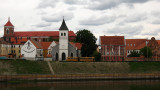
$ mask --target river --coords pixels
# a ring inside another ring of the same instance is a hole
[[[18,83],[13,82],[7,83],[0,83],[0,90],[160,90],[160,81],[158,80],[135,80],[131,81],[82,81],[66,82],[37,82],[19,83],[17,82]]]

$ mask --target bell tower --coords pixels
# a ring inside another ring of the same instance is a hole
[[[14,27],[12,23],[10,22],[10,18],[8,18],[8,22],[4,25],[4,36],[2,37],[4,37],[6,41],[10,41],[10,38],[14,36]]]
[[[64,18],[60,28],[59,29],[59,60],[62,61],[67,59],[68,55],[68,28],[66,24]]]

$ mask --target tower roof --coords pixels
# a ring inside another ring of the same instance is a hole
[[[60,28],[58,29],[61,30],[68,30],[68,26],[67,28],[64,18]]]
[[[8,18],[8,22],[3,26],[12,26],[14,25],[10,22],[10,18]]]

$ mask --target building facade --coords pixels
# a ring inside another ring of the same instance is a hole
[[[100,36],[100,41],[99,45],[100,45],[99,47],[101,55],[102,62],[103,61],[124,61],[125,59],[125,41],[124,36]]]

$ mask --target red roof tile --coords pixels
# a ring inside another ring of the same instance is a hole
[[[145,47],[146,45],[146,41],[148,40],[144,39],[126,39],[126,50],[140,50],[140,49]]]
[[[159,43],[157,44],[160,45],[160,40],[155,40]]]
[[[41,45],[43,49],[48,49],[48,48],[52,42],[40,42],[40,46]]]
[[[30,37],[43,36],[59,36],[59,31],[23,31],[19,32],[14,32],[14,36],[17,37]],[[73,31],[69,31],[69,36],[76,36],[74,32]]]
[[[33,43],[36,48],[41,49],[42,49],[42,46],[36,41],[32,39],[30,41]]]
[[[77,47],[78,50],[80,50],[82,46],[82,44],[80,43],[68,42],[75,47]]]
[[[9,19],[8,22],[3,26],[13,26],[13,25],[10,21]]]
[[[124,38],[124,36],[100,36],[100,41],[101,39],[100,43],[101,41],[101,45],[125,45]]]
[[[18,38],[17,36],[17,43],[15,37],[12,37],[11,40],[12,44],[23,44],[29,40],[26,38]]]

